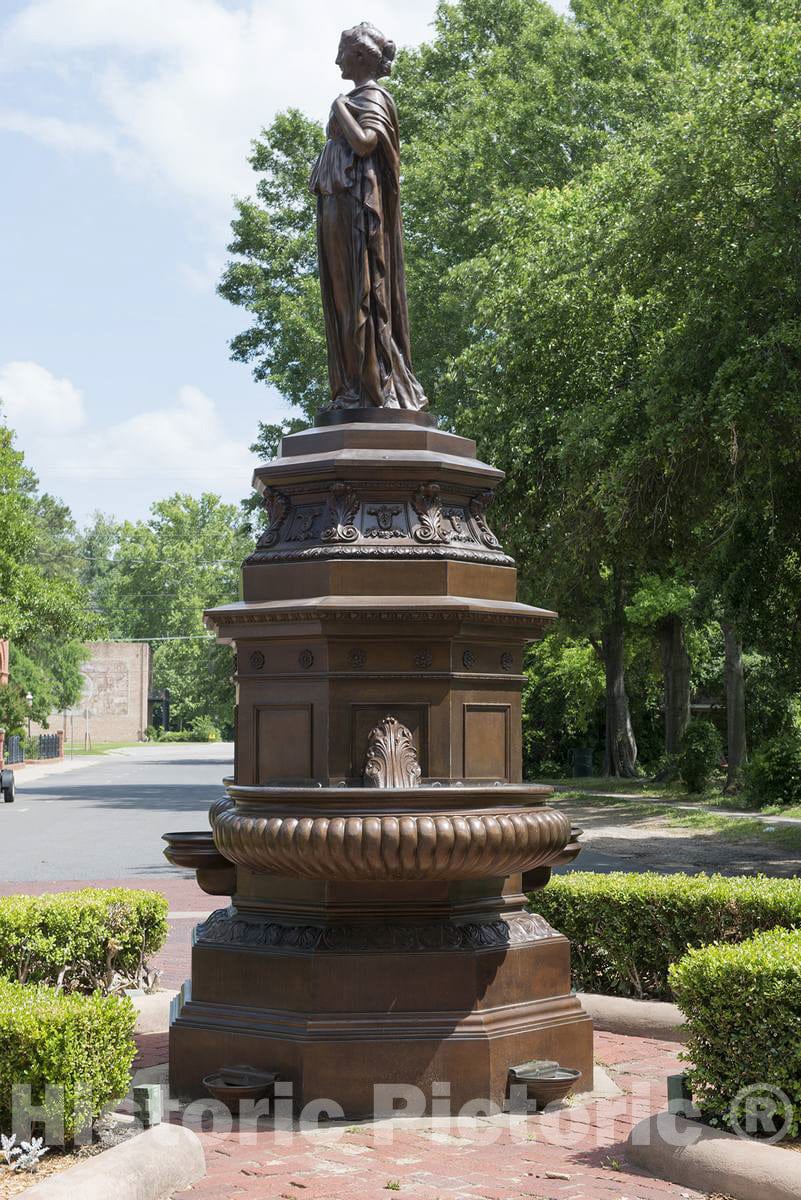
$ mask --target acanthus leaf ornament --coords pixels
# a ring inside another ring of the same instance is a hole
[[[270,488],[265,491],[263,498],[263,506],[268,515],[268,526],[261,535],[257,543],[257,549],[261,550],[270,548],[280,540],[281,530],[290,509],[290,501],[285,495]]]
[[[412,503],[420,523],[413,528],[412,535],[416,541],[425,543],[440,542],[445,542],[449,540],[448,534],[443,525],[443,516],[439,486],[434,483],[419,486],[414,495]]]
[[[486,509],[493,498],[493,493],[487,490],[472,498],[469,502],[469,511],[477,528],[480,540],[486,546],[492,549],[500,549],[500,543],[498,539],[488,526],[485,516]]]
[[[353,522],[359,509],[359,497],[355,490],[344,483],[338,482],[333,485],[328,501],[328,516],[331,523],[322,531],[322,540],[326,542],[351,542],[358,539],[359,533]]]
[[[422,773],[412,735],[409,729],[393,717],[387,716],[369,734],[364,772],[365,785],[383,788],[413,788],[419,784]]]

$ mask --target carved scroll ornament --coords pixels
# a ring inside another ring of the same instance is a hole
[[[416,541],[424,543],[447,541],[447,534],[443,526],[443,516],[439,485],[432,483],[418,488],[414,495],[412,503],[420,523],[413,528],[412,535]]]
[[[289,513],[290,503],[287,497],[271,488],[264,492],[263,503],[264,508],[268,515],[269,525],[259,538],[257,545],[258,549],[267,549],[273,546],[279,541],[282,527]]]
[[[469,510],[478,530],[479,536],[484,545],[492,549],[500,549],[500,543],[498,539],[488,526],[485,516],[486,509],[493,498],[493,493],[488,490],[472,498],[469,503]]]
[[[332,488],[328,503],[328,517],[330,522],[321,535],[324,542],[351,542],[357,540],[359,535],[357,529],[353,523],[359,508],[359,497],[353,489],[342,483],[336,483]]]

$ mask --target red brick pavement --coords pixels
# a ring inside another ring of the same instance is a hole
[[[674,1044],[596,1033],[596,1057],[625,1094],[615,1098],[581,1103],[516,1122],[440,1123],[397,1122],[390,1128],[385,1124],[325,1127],[314,1133],[260,1128],[257,1132],[241,1131],[235,1122],[230,1132],[203,1128],[196,1118],[187,1120],[203,1140],[207,1163],[207,1177],[173,1200],[384,1200],[395,1192],[414,1200],[703,1200],[698,1193],[646,1176],[627,1163],[625,1145],[631,1126],[644,1117],[665,1107],[665,1077],[681,1069]],[[158,890],[167,897],[171,912],[205,914],[220,905],[198,889],[193,877],[176,874],[119,881],[59,881],[50,883],[0,884],[0,895],[70,890],[88,886],[126,886]],[[168,942],[154,963],[162,970],[161,986],[177,988],[189,974],[191,931],[199,917],[171,917]],[[156,1065],[167,1060],[167,1034],[139,1036],[138,1068]]]
[[[700,1194],[645,1175],[626,1161],[626,1140],[631,1127],[642,1118],[665,1107],[665,1076],[680,1069],[675,1044],[597,1033],[595,1055],[624,1093],[619,1097],[574,1104],[523,1119],[464,1122],[405,1122],[326,1126],[312,1132],[270,1128],[266,1119],[258,1130],[244,1130],[234,1121],[229,1129],[210,1129],[198,1112],[182,1118],[201,1136],[207,1160],[207,1176],[193,1187],[174,1195],[173,1200],[378,1200],[396,1191],[412,1200],[701,1200]],[[143,1039],[141,1066],[158,1061],[166,1046],[162,1034]]]

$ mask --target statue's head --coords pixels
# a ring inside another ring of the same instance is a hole
[[[396,51],[395,43],[387,38],[374,26],[367,21],[342,32],[336,64],[341,68],[343,78],[354,80],[360,76],[370,75],[374,78],[379,78],[390,74]]]

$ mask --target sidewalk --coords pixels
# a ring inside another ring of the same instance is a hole
[[[73,770],[96,765],[103,761],[104,755],[83,755],[74,757],[67,756],[63,759],[47,760],[31,760],[24,764],[14,764],[9,767],[15,774],[17,790],[23,788],[27,783],[44,778],[56,777]]]
[[[240,1133],[237,1124],[212,1132],[204,1128],[199,1108],[183,1118],[202,1138],[207,1162],[207,1177],[172,1200],[382,1200],[389,1191],[418,1200],[664,1200],[703,1200],[699,1193],[645,1175],[626,1162],[626,1139],[635,1122],[666,1107],[665,1077],[681,1069],[673,1043],[596,1033],[596,1057],[623,1094],[612,1098],[559,1106],[554,1112],[518,1117],[503,1116],[465,1120],[409,1120],[324,1124],[312,1131],[263,1129]],[[154,1065],[166,1058],[166,1038],[160,1034],[141,1039],[140,1067]]]
[[[801,818],[776,816],[763,813],[758,810],[730,810],[707,805],[700,802],[681,801],[668,797],[640,793],[612,792],[571,788],[568,784],[553,785],[556,794],[567,793],[574,799],[586,797],[636,802],[679,811],[695,812],[728,818],[760,821],[768,826],[788,825],[786,826],[801,825]]]

